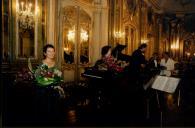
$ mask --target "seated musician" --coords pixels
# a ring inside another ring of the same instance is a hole
[[[122,53],[122,52],[127,46],[126,45],[118,44],[117,45],[112,51],[112,56],[118,60],[128,62],[126,63],[130,62],[130,56]]]
[[[101,51],[102,58],[96,62],[95,67],[99,67],[97,68],[101,70],[104,69],[102,70],[107,70],[119,73],[122,72],[123,72],[123,67],[119,66],[117,62],[111,54],[111,47],[109,46],[104,46]]]

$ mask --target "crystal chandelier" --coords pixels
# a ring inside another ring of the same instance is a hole
[[[81,29],[80,37],[82,42],[84,42],[88,41],[89,36],[88,35],[87,31],[83,29]]]
[[[68,39],[68,41],[74,42],[75,36],[75,30],[69,30],[67,35]]]
[[[38,7],[35,7],[35,10],[33,14],[32,7],[32,3],[29,3],[26,1],[25,5],[24,2],[21,2],[19,5],[18,1],[16,5],[16,10],[17,20],[19,24],[19,27],[26,30],[27,29],[32,29],[34,27],[35,21],[35,16],[37,15],[38,11]]]
[[[85,30],[81,28],[80,36],[81,42],[85,42],[88,41],[89,36],[86,30]],[[67,36],[68,37],[68,41],[70,41],[74,42],[75,40],[75,27],[73,30],[69,30]]]

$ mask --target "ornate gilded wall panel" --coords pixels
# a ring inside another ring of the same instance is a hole
[[[110,18],[109,29],[109,39],[110,45],[114,46],[112,47],[116,46],[117,43],[127,45],[127,47],[125,51],[126,54],[131,54],[137,47],[139,31],[139,4],[137,0],[113,0],[115,1],[110,0],[109,2],[110,10],[110,15],[109,20]]]

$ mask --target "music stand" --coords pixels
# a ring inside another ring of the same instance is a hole
[[[163,76],[157,75],[159,76],[156,76],[154,81],[151,87],[152,88],[156,90],[156,96],[159,108],[160,108],[160,103],[158,94],[157,90],[164,92],[165,92],[173,94],[175,91],[180,81],[180,79],[179,78],[171,77]],[[162,122],[163,114],[161,110],[160,117],[161,115],[160,120],[161,118],[160,123],[161,123],[160,125],[162,128]],[[178,100],[178,108],[180,104],[180,91],[179,89]]]

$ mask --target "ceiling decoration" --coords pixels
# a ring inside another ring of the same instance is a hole
[[[133,14],[134,16],[136,11],[137,5],[137,1],[135,0],[126,0],[126,2],[129,12],[129,14],[133,16]]]
[[[179,3],[183,6],[185,6],[191,3],[191,0],[176,0],[174,1],[179,1]]]
[[[182,17],[177,17],[176,14],[170,14],[167,13],[163,14],[162,22],[163,26],[163,29],[166,31],[168,28],[169,24],[171,24],[171,27],[174,28],[174,27],[179,25],[183,27],[185,30],[186,31],[191,33],[195,32],[195,14],[186,14]]]
[[[178,26],[178,25],[183,26],[184,30],[191,33],[195,32],[195,7],[195,0],[145,0],[147,4],[153,8],[155,13],[161,14],[163,18],[162,21],[164,28],[166,32],[170,23],[171,27]]]
[[[186,30],[187,31],[193,33],[195,32],[195,23],[194,25],[195,21],[195,14],[188,14],[190,15],[186,15],[184,18],[184,27]]]
[[[182,14],[191,13],[195,13],[195,0],[145,0],[148,4],[152,5],[156,10],[157,11],[160,13],[165,13],[163,12],[170,13],[175,13]]]

